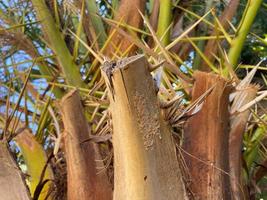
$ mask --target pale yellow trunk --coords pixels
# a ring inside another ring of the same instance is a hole
[[[187,198],[178,162],[174,143],[172,137],[170,127],[163,117],[157,98],[156,91],[152,77],[148,69],[148,64],[144,56],[135,56],[120,62],[114,71],[112,76],[114,88],[114,98],[110,94],[113,129],[114,163],[115,171],[114,200],[183,200]],[[110,81],[106,77],[106,82]]]

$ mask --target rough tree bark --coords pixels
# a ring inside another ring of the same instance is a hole
[[[68,193],[67,195],[69,200],[93,200],[112,199],[112,193],[111,189],[106,181],[106,179],[102,179],[102,182],[98,182],[97,179],[95,157],[95,153],[93,145],[91,142],[83,142],[89,139],[90,134],[90,130],[85,118],[83,114],[83,108],[80,101],[79,94],[77,90],[73,90],[65,96],[61,101],[61,109],[65,131],[64,134],[64,142],[65,154],[67,162],[67,169]]]
[[[0,200],[14,200],[18,199],[23,200],[30,200],[30,195],[26,185],[25,184],[20,170],[11,154],[8,149],[6,142],[2,141],[0,141]]]
[[[185,128],[184,155],[191,178],[191,183],[190,188],[195,196],[196,199],[204,200],[225,199],[231,199],[230,190],[228,156],[229,121],[229,114],[228,107],[230,88],[229,83],[218,75],[211,74],[197,71],[194,74],[195,81],[192,93],[193,101],[203,94],[207,90],[213,86],[214,88],[210,95],[206,99],[201,110],[189,119]]]
[[[110,95],[111,102],[110,106],[112,115],[113,129],[114,163],[115,173],[114,200],[160,200],[164,199],[173,200],[183,200],[187,198],[180,169],[177,160],[175,146],[171,135],[171,131],[170,127],[163,117],[157,98],[155,86],[151,75],[148,68],[148,64],[144,56],[139,55],[118,61],[116,66],[112,73],[112,78],[111,82],[104,70],[102,72],[105,78],[107,85],[111,86]]]

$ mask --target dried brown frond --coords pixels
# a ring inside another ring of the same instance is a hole
[[[230,0],[219,19],[220,22],[222,27],[226,30],[229,29],[231,20],[237,12],[236,11],[239,5],[240,0]],[[205,48],[205,55],[212,63],[215,59],[216,58],[212,55],[216,55],[219,47],[218,42],[217,40],[209,40]],[[201,69],[206,71],[210,71],[211,70],[204,61],[201,66]],[[211,35],[215,35],[217,34],[217,30],[213,30],[211,34]],[[220,45],[220,42],[219,43]]]
[[[12,46],[16,46],[18,50],[19,49],[24,51],[28,54],[34,58],[34,57],[38,57],[38,55],[33,44],[31,40],[29,39],[23,34],[19,32],[8,31],[1,28],[4,28],[0,26],[0,46],[7,46],[5,45]]]

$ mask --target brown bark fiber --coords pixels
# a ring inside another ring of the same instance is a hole
[[[115,177],[114,200],[183,200],[187,199],[180,169],[177,160],[175,148],[170,127],[166,121],[164,121],[157,98],[156,92],[151,74],[149,73],[148,64],[144,56],[136,56],[124,60],[113,72],[114,98],[110,94],[113,126],[113,136]]]
[[[247,195],[244,187],[242,177],[241,179],[242,165],[242,151],[241,153],[243,138],[243,134],[244,134],[250,112],[249,108],[246,111],[236,114],[233,115],[231,119],[231,128],[229,142],[229,159],[231,179],[231,188],[233,195],[233,199],[237,200],[241,199],[243,200],[247,199]],[[238,99],[237,97],[233,103],[233,105],[239,104],[239,108],[240,107],[244,105],[253,100],[256,96],[258,90],[258,86],[249,86],[248,88],[244,88],[238,93],[241,93]]]
[[[195,82],[192,93],[192,102],[213,86],[215,86],[210,95],[206,97],[205,101],[201,110],[190,118],[187,123],[185,129],[184,155],[191,178],[190,188],[196,199],[204,200],[231,199],[230,192],[230,188],[228,164],[228,149],[229,127],[229,116],[228,107],[230,88],[227,81],[219,76],[210,73],[198,72],[198,71],[194,73]]]
[[[97,175],[95,159],[95,153],[94,148],[92,143],[90,142],[83,143],[83,141],[88,140],[90,131],[89,127],[83,114],[83,108],[80,101],[78,90],[74,90],[69,93],[65,95],[61,102],[61,108],[64,126],[65,130],[64,135],[64,142],[65,154],[67,162],[67,169],[68,193],[67,195],[69,200],[104,200],[112,199],[112,194],[111,189],[105,179],[101,180],[97,178]]]

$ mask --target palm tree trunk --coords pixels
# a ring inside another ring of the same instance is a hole
[[[164,199],[173,200],[183,200],[187,199],[182,177],[177,158],[175,147],[168,122],[165,121],[160,108],[156,93],[155,85],[148,69],[148,64],[144,56],[136,56],[124,59],[118,64],[113,72],[112,80],[105,79],[108,85],[114,85],[114,91],[111,86],[110,94],[113,129],[114,163],[115,179],[114,200],[133,200],[137,199],[150,200],[160,200]],[[106,73],[102,70],[104,77]]]
[[[90,130],[85,117],[83,114],[83,108],[80,100],[78,91],[74,90],[67,94],[61,101],[61,107],[65,131],[64,136],[64,144],[66,156],[67,164],[67,169],[68,193],[67,195],[69,200],[90,200],[103,199],[108,200],[112,199],[112,193],[111,189],[105,179],[100,180],[97,177],[96,165],[95,161],[96,157],[93,144],[90,142],[83,142],[89,139],[90,134]]]
[[[30,200],[30,196],[27,187],[24,182],[24,178],[23,178],[19,168],[16,164],[11,154],[8,149],[6,142],[2,141],[0,141],[0,200],[13,200],[17,199],[24,200]]]
[[[214,86],[214,88],[210,95],[206,97],[206,99],[201,110],[190,118],[185,128],[184,155],[191,177],[191,189],[196,199],[204,200],[225,199],[231,199],[230,190],[228,156],[229,121],[229,114],[228,110],[230,89],[228,81],[217,75],[201,72],[195,72],[194,75],[195,81],[192,93],[193,101],[199,97],[210,88]]]

